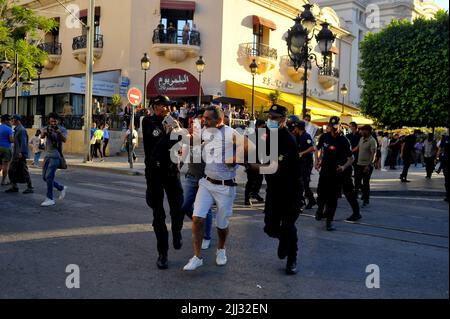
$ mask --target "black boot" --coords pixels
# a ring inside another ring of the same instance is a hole
[[[326,230],[329,231],[334,231],[336,230],[333,225],[332,222],[333,221],[327,221],[326,226]]]
[[[175,250],[180,250],[182,248],[183,244],[181,232],[174,232],[173,235],[173,246]]]
[[[258,202],[262,203],[264,202],[264,198],[263,198],[258,194],[257,194],[252,197],[258,201]]]
[[[324,217],[325,219],[325,217],[323,213],[320,209],[318,209],[315,215],[315,219],[318,221],[321,221]]]
[[[245,196],[245,200],[244,205],[247,206],[252,206],[252,203],[249,197],[247,196]]]
[[[287,252],[285,246],[281,240],[279,243],[277,254],[278,252],[278,257],[282,260],[286,258],[287,256]]]
[[[297,258],[295,257],[288,257],[286,267],[286,274],[290,275],[294,275],[297,274],[298,270],[297,269]]]
[[[163,270],[169,269],[168,268],[168,259],[167,254],[160,254],[157,261],[157,265],[158,269]]]

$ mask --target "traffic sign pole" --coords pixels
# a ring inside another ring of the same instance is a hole
[[[128,156],[130,165],[130,169],[133,169],[134,165],[133,160],[133,150],[132,152],[134,135],[135,125],[135,109],[136,105],[139,105],[142,101],[142,93],[138,88],[134,88],[134,87],[129,90],[127,95],[128,99],[128,100],[132,106],[132,111],[130,123],[131,124],[129,129],[130,133],[128,137]]]

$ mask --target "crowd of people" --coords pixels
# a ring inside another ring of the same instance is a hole
[[[410,166],[424,161],[426,168],[426,177],[431,178],[437,162],[445,175],[446,201],[449,192],[448,176],[449,136],[444,134],[438,143],[433,134],[424,135],[418,130],[405,136],[374,131],[370,125],[359,126],[351,122],[346,133],[339,117],[331,117],[325,129],[320,130],[311,123],[311,117],[288,116],[287,108],[274,103],[267,113],[267,120],[249,121],[248,111],[244,107],[237,111],[235,107],[211,105],[197,108],[185,103],[178,109],[167,96],[159,96],[153,99],[142,120],[142,132],[145,156],[146,202],[153,212],[153,226],[157,241],[157,268],[168,269],[169,233],[167,228],[164,200],[166,194],[170,210],[173,249],[179,250],[184,246],[181,233],[185,215],[192,219],[193,256],[184,267],[184,271],[194,271],[203,265],[202,251],[210,247],[214,211],[218,240],[215,263],[220,267],[227,264],[226,242],[229,236],[229,227],[236,196],[236,173],[239,166],[244,166],[247,174],[244,204],[250,206],[254,200],[264,204],[264,233],[279,241],[277,254],[280,259],[286,259],[286,274],[297,274],[297,261],[298,241],[296,221],[303,210],[317,206],[316,220],[326,219],[326,231],[336,230],[333,224],[339,198],[344,195],[353,210],[347,221],[356,222],[362,218],[358,197],[364,207],[370,204],[370,178],[375,169],[396,168],[400,160],[403,166],[400,181],[406,183]],[[0,157],[2,172],[2,186],[11,185],[6,193],[17,193],[20,182],[28,185],[23,194],[34,193],[26,162],[30,146],[35,155],[33,163],[36,167],[44,150],[43,178],[47,185],[47,195],[42,207],[55,206],[53,190],[60,191],[60,200],[65,197],[67,187],[55,181],[56,170],[66,168],[62,147],[67,138],[67,130],[59,124],[59,116],[53,113],[48,116],[48,125],[30,140],[19,115],[1,117],[0,134]],[[105,158],[110,136],[108,125],[93,123],[91,131],[91,156]],[[129,123],[123,142],[133,161],[137,160],[134,150],[138,142],[138,132]],[[235,117],[249,122],[244,133],[233,128],[232,121]],[[314,167],[319,173],[316,197],[311,189],[310,182]],[[180,168],[187,164],[186,180],[183,186],[180,176]],[[267,185],[265,199],[259,194],[265,177]],[[277,152],[275,158],[271,156],[272,142],[277,144]],[[174,158],[173,149],[180,145]],[[179,139],[173,139],[173,133],[178,133]]]

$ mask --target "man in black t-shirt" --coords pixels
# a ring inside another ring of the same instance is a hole
[[[401,158],[403,161],[403,170],[400,176],[401,183],[405,183],[410,182],[407,178],[408,172],[410,165],[414,162],[414,158],[415,146],[417,140],[421,133],[421,131],[419,130],[415,130],[414,133],[405,137],[404,142],[401,147]]]
[[[329,124],[330,131],[321,135],[317,146],[316,157],[316,169],[320,170],[318,194],[325,205],[325,216],[327,220],[326,229],[329,231],[335,230],[332,224],[336,210],[339,193],[342,187],[348,188],[344,184],[349,183],[353,184],[351,179],[353,158],[351,146],[347,138],[340,133],[340,121],[339,117],[331,117]],[[361,218],[358,212],[354,212],[352,216],[346,220],[355,221]],[[316,216],[319,221],[323,216]]]

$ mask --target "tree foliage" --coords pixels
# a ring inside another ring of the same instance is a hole
[[[6,57],[8,61],[14,62],[15,52],[17,52],[19,60],[19,74],[27,74],[27,69],[34,78],[37,74],[37,66],[42,65],[48,55],[36,46],[41,43],[45,34],[57,27],[57,21],[36,15],[33,11],[27,8],[13,4],[11,0],[0,0],[0,61]],[[3,100],[6,90],[14,86],[17,80],[15,75],[17,66],[13,63],[9,69],[0,67],[0,103]]]
[[[413,21],[395,21],[378,33],[369,33],[361,44],[361,57],[360,74],[364,83],[361,100],[361,107],[363,113],[377,119],[378,123],[389,128],[398,128],[404,126],[411,126],[436,127],[448,125],[448,119],[449,103],[448,99],[449,83],[448,71],[449,63],[449,17],[448,12],[440,11],[433,20],[428,20],[420,18]]]

